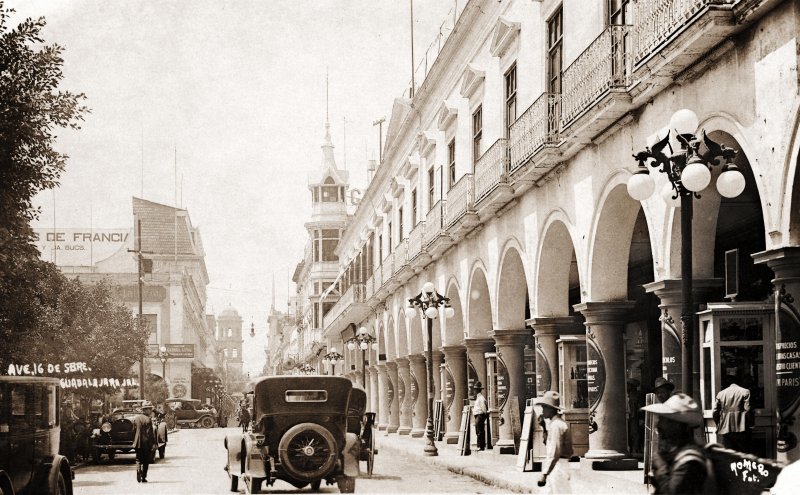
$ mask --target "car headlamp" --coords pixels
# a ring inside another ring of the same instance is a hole
[[[106,433],[107,433],[111,432],[112,428],[111,424],[107,422],[106,422],[101,425],[101,430]]]

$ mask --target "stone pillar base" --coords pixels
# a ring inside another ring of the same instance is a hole
[[[388,433],[396,433],[398,430],[398,428],[399,427],[390,425],[386,427],[387,434]]]
[[[414,438],[418,438],[423,437],[425,433],[425,429],[412,429],[410,435]]]
[[[409,427],[398,427],[397,432],[400,435],[409,435],[411,432],[411,428]]]
[[[501,440],[493,446],[493,451],[495,455],[516,455],[515,449],[516,450],[514,442],[510,443],[504,442]]]
[[[444,435],[444,440],[446,444],[457,444],[458,442],[459,434],[457,433],[451,433],[449,432]]]
[[[383,431],[387,430],[388,426],[389,425],[383,424],[379,424],[377,428],[378,428],[379,431]]]
[[[587,459],[621,459],[626,457],[626,454],[618,451],[612,450],[606,450],[596,449],[587,451],[584,457]]]

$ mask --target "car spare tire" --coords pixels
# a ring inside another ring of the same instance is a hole
[[[336,463],[337,453],[336,443],[332,434],[324,427],[314,423],[301,423],[287,430],[280,440],[278,447],[280,461],[288,474],[301,481],[312,481],[324,477],[330,473]]]

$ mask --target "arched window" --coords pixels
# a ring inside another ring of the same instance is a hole
[[[326,184],[321,188],[321,198],[322,202],[338,202],[343,201],[343,193],[341,192],[343,188],[335,185],[336,183],[332,177],[327,177],[322,184]]]

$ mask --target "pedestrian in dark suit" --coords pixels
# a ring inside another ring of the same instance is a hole
[[[153,406],[151,402],[145,401],[142,405],[142,414],[136,415],[133,421],[134,435],[133,445],[135,449],[137,470],[137,482],[147,482],[147,474],[149,465],[153,457],[156,444],[155,434],[151,418],[153,411]]]
[[[486,444],[486,421],[488,414],[488,408],[486,399],[481,392],[482,392],[482,385],[480,381],[476,381],[473,387],[473,389],[477,395],[472,408],[472,412],[475,419],[475,425],[477,445],[479,451],[485,450]]]
[[[750,435],[748,430],[750,419],[750,389],[739,386],[736,382],[741,380],[736,377],[729,377],[726,381],[729,385],[717,394],[713,416],[717,426],[717,435],[725,448],[746,452],[750,443]]]

